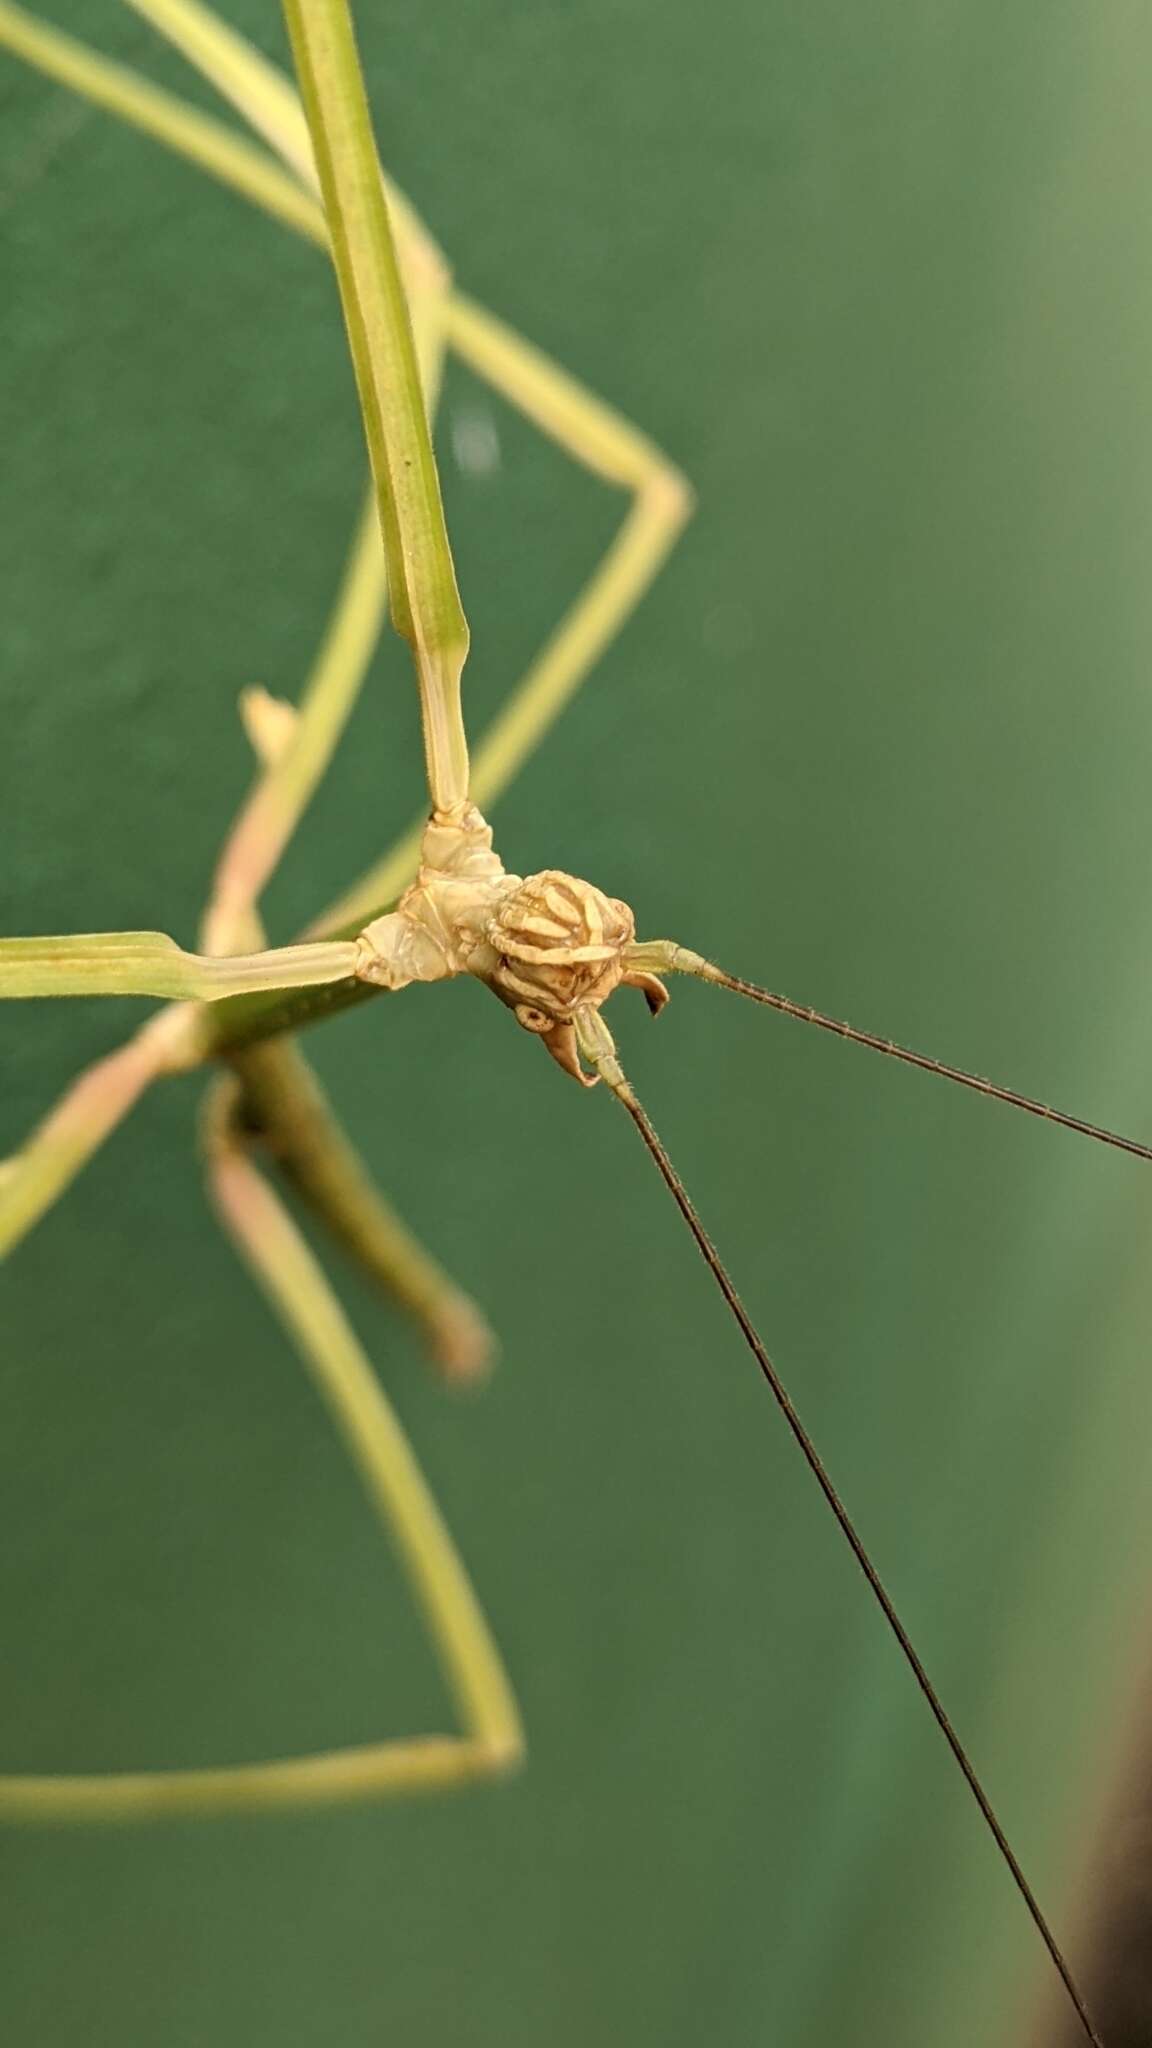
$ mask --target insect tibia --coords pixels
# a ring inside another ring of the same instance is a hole
[[[360,936],[357,977],[394,990],[416,981],[436,981],[467,973],[483,981],[528,1031],[540,1038],[565,1072],[587,1086],[595,1081],[581,1066],[576,1018],[596,1011],[621,984],[640,989],[654,1015],[664,1006],[668,993],[656,975],[635,959],[635,919],[629,907],[585,880],[551,869],[524,878],[508,873],[493,848],[491,830],[474,806],[459,821],[436,816],[425,829],[418,875],[392,912],[370,924]]]

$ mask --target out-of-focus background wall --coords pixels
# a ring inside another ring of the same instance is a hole
[[[668,573],[497,818],[511,866],[569,865],[636,903],[641,919],[795,995],[1103,1121],[1152,1133],[1152,254],[1148,15],[1129,0],[736,0],[724,7],[589,0],[565,7],[394,0],[359,10],[383,153],[443,240],[465,284],[641,423],[690,473],[701,508]],[[314,1035],[309,1048],[385,1183],[497,1320],[505,1354],[482,1397],[453,1400],[428,1379],[409,1331],[343,1268],[340,1281],[470,1559],[522,1690],[533,1755],[517,1783],[446,1800],[294,1819],[0,1839],[6,1946],[0,2026],[36,2048],[364,2048],[660,2042],[663,2048],[920,2048],[1025,2042],[1046,1988],[1037,1946],[930,1724],[623,1118],[574,1089],[477,989],[373,1005]],[[779,1358],[1037,1882],[1087,1974],[1110,1862],[1082,1863],[1140,1703],[1152,1639],[1152,1173],[710,992],[684,990],[657,1031],[620,1003],[623,1052]],[[322,628],[361,487],[357,424],[330,279],[316,255],[184,166],[1,57],[3,929],[161,926],[190,941],[216,846],[250,774],[233,706],[251,680],[292,696]],[[387,1552],[292,1356],[204,1209],[192,1154],[195,1082],[150,1099],[4,1273],[0,1750],[6,1770],[213,1762],[444,1725],[447,1703]],[[480,721],[575,592],[621,509],[464,374],[449,376],[440,438],[444,484],[474,636],[468,708]],[[392,644],[267,909],[284,937],[375,855],[421,799],[413,690]],[[13,1146],[78,1064],[115,1043],[137,1006],[12,1007],[0,1020],[0,1145]],[[209,104],[141,23],[106,0],[74,0],[58,21]],[[276,9],[232,0],[229,17],[281,56]]]

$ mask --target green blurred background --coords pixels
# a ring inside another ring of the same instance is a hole
[[[669,571],[498,816],[512,867],[569,866],[633,901],[646,932],[668,932],[807,1001],[1145,1137],[1152,1132],[1149,775],[1152,747],[1152,301],[1148,13],[1131,0],[578,1],[567,7],[392,0],[359,8],[383,152],[454,258],[461,281],[647,428],[690,473],[701,508]],[[574,1089],[477,989],[368,1007],[314,1035],[309,1048],[386,1184],[495,1317],[505,1354],[488,1391],[454,1400],[429,1380],[409,1331],[343,1270],[340,1281],[474,1568],[523,1696],[533,1754],[518,1782],[452,1799],[301,1818],[0,1839],[7,1946],[0,2028],[37,2048],[611,2045],[962,2048],[1058,2037],[1038,1944],[844,1552],[623,1118]],[[637,1003],[615,1013],[626,1059],[779,1359],[1052,1913],[1087,1960],[1109,1860],[1083,1861],[1150,1663],[1152,1178],[1146,1169],[704,990],[686,989],[652,1032]],[[330,280],[316,255],[187,168],[1,57],[3,930],[160,925],[190,940],[215,849],[250,772],[233,706],[248,681],[295,694],[333,592],[361,484],[357,425]],[[445,1724],[446,1701],[391,1561],[293,1356],[210,1220],[196,1181],[191,1080],[148,1100],[4,1274],[0,1479],[4,1769],[112,1768],[249,1758]],[[570,598],[622,509],[462,373],[448,378],[441,463],[474,641],[468,704],[479,722]],[[285,937],[406,824],[421,794],[413,691],[393,644],[267,908]],[[140,1008],[79,1002],[0,1017],[0,1147],[16,1144],[78,1064],[116,1043]],[[210,104],[140,22],[106,0],[72,0],[58,21]],[[231,0],[229,17],[282,54],[275,8]],[[479,472],[453,454],[496,441],[499,462]]]

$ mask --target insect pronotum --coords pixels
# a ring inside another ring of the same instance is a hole
[[[473,1744],[441,1741],[389,1747],[372,1762],[357,1754],[304,1774],[249,1771],[227,1780],[217,1774],[158,1786],[154,1781],[118,1787],[88,1779],[83,1787],[53,1789],[42,1779],[6,1780],[4,1799],[13,1813],[23,1803],[30,1814],[43,1817],[52,1811],[146,1811],[185,1806],[194,1812],[215,1803],[226,1806],[232,1798],[254,1802],[302,1793],[356,1794],[386,1789],[391,1779],[445,1781],[509,1759],[519,1748],[514,1712],[505,1693],[498,1663],[494,1662],[481,1624],[469,1610],[463,1621],[464,1630],[481,1631],[455,1675],[476,1732]],[[165,139],[203,150],[216,170],[247,179],[251,195],[260,188],[266,201],[318,236],[316,204],[307,191],[307,157],[302,151],[299,119],[281,87],[253,65],[242,47],[218,35],[210,18],[199,9],[152,0],[144,11],[178,40],[239,101],[248,92],[247,111],[272,141],[286,151],[295,182],[276,171],[270,158],[244,155],[238,148],[228,157],[216,131],[204,125],[180,126],[170,104],[141,97],[141,88],[82,57],[11,7],[0,8],[0,27],[5,39],[83,90],[110,98],[120,95],[119,111],[143,121],[153,118]],[[69,976],[76,989],[149,989],[158,994],[213,994],[204,984],[231,975],[233,987],[245,989],[250,1013],[264,1002],[259,988],[271,978],[274,987],[290,976],[347,976],[355,952],[357,966],[365,964],[354,935],[338,943],[333,954],[261,955],[258,936],[245,930],[247,873],[232,866],[218,895],[204,942],[207,956],[246,952],[254,956],[250,970],[213,964],[211,957],[197,962],[146,935],[114,952],[106,946],[11,947],[5,957],[13,994],[44,986],[43,976]],[[600,974],[605,948],[627,940],[611,928],[613,902],[604,903],[597,895],[572,897],[568,883],[545,879],[509,912],[504,894],[469,915],[471,934],[479,922],[487,932],[492,918],[502,919],[507,945],[484,967],[527,1029],[537,1033],[572,1066],[578,1049],[588,1058],[609,1062],[613,1056],[596,1034],[594,1014],[579,1017],[579,1045],[540,1002],[541,988],[524,984],[524,970],[543,969],[543,993],[571,1001],[570,976],[574,968]],[[632,477],[641,488],[619,574],[629,573],[636,593],[681,524],[686,502],[678,476],[637,436],[601,415],[574,407],[570,414],[563,413],[572,395],[567,385],[550,383],[536,403],[555,407],[552,425],[585,436],[584,454],[625,481]],[[295,1236],[282,1236],[287,1227],[249,1166],[246,1150],[226,1121],[226,1107],[219,1106],[209,1127],[209,1146],[217,1158],[217,1187],[224,1207],[257,1247],[277,1242],[299,1283],[287,1311],[299,1319],[317,1310],[319,1283]],[[400,1278],[417,1308],[423,1309],[442,1351],[462,1370],[482,1341],[482,1333],[469,1306],[405,1248],[399,1255]],[[67,1177],[75,1162],[43,1146],[8,1176],[3,1190],[9,1213],[24,1229]],[[473,351],[473,360],[494,375],[505,371],[510,395],[538,368],[532,358],[519,358],[500,329],[490,326],[464,302],[456,311],[455,340]],[[140,1041],[136,1052],[103,1073],[103,1084],[80,1102],[86,1114],[96,1102],[99,1115],[124,1108],[161,1048],[178,1042],[184,1023],[168,1023]],[[434,792],[444,813],[452,818],[460,804],[462,761],[451,713],[451,686],[434,701],[448,705],[429,750]],[[374,631],[379,603],[378,580],[371,565],[373,527],[365,520],[348,590],[350,633],[368,644]],[[276,1120],[276,1090],[290,1090],[298,1123],[302,1112],[299,1078],[277,1052],[248,1070],[249,1119]],[[257,752],[270,762],[292,745],[296,727],[274,698],[251,693],[246,701],[249,730]],[[450,608],[434,557],[428,589],[414,593],[414,612],[426,599],[434,622],[424,642],[433,669],[441,659],[437,630]],[[595,1307],[601,1297],[595,1274],[586,1275],[578,1245],[564,1253],[564,1270],[583,1274],[583,1286],[591,1294],[585,1344],[607,1348]],[[310,6],[297,12],[297,33],[305,40],[339,18],[340,9]],[[440,1602],[458,1607],[469,1599],[447,1568],[448,1581],[423,1551],[424,1565],[436,1577]],[[697,1052],[695,1084],[713,1095],[713,1112],[719,1120],[729,1113],[715,1099],[714,1075]],[[415,412],[401,404],[399,421],[384,425],[382,439],[385,455],[395,446],[395,433],[413,425]],[[371,1404],[375,1397],[352,1363],[345,1392],[354,1409],[357,1399]],[[570,913],[580,920],[579,947],[595,956],[586,961],[571,960],[571,936],[563,922]],[[625,963],[644,976],[670,964],[666,956],[648,954]],[[534,1274],[529,1294],[536,1313],[553,1294]],[[419,567],[426,558],[417,545],[405,547],[403,533],[397,542],[403,559]],[[421,332],[419,295],[416,332],[428,352],[436,339],[434,322]],[[368,939],[369,963],[390,957],[380,938]],[[723,618],[711,629],[720,637],[738,631],[738,622]],[[551,1325],[542,1328],[543,1349],[554,1348]],[[433,1001],[439,1011],[440,997],[427,996],[422,1014],[431,1017]],[[439,291],[433,250],[429,255],[433,292]],[[356,667],[355,650],[344,649],[350,673]],[[261,855],[265,846],[258,831],[249,840]],[[384,1476],[385,1485],[396,1484],[397,1470],[391,1466]],[[402,471],[410,461],[402,450],[396,459]],[[72,1139],[80,1125],[76,1119],[64,1132]],[[553,956],[542,961],[530,956],[543,950]],[[758,808],[765,800],[755,794],[748,800]],[[688,930],[676,912],[674,928]],[[541,865],[554,857],[544,846]],[[384,380],[384,397],[397,388]],[[377,902],[388,900],[388,889],[380,890]],[[451,619],[445,645],[453,640]],[[710,1029],[726,1028],[710,1018]],[[376,1243],[380,1236],[380,1218],[376,1218]],[[704,944],[703,932],[689,935]],[[68,76],[68,61],[79,67]],[[322,1349],[330,1330],[318,1338]],[[545,1115],[553,1115],[551,1095]],[[408,510],[419,519],[419,506]]]

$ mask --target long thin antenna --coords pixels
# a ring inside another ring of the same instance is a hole
[[[633,1089],[612,1054],[584,1042],[583,1050],[592,1057],[602,1078],[626,1108],[741,1331],[802,1454],[840,1528],[956,1762],[1034,1924],[1092,2048],[1104,2047],[1071,1971],[995,1811],[881,1579],[751,1319],[670,1158]]]
[[[1152,1147],[1056,1109],[1044,1103],[826,1015],[721,970],[708,961],[701,961],[700,966],[687,971],[791,1017],[970,1089],[978,1093],[1142,1159],[1152,1160]]]

